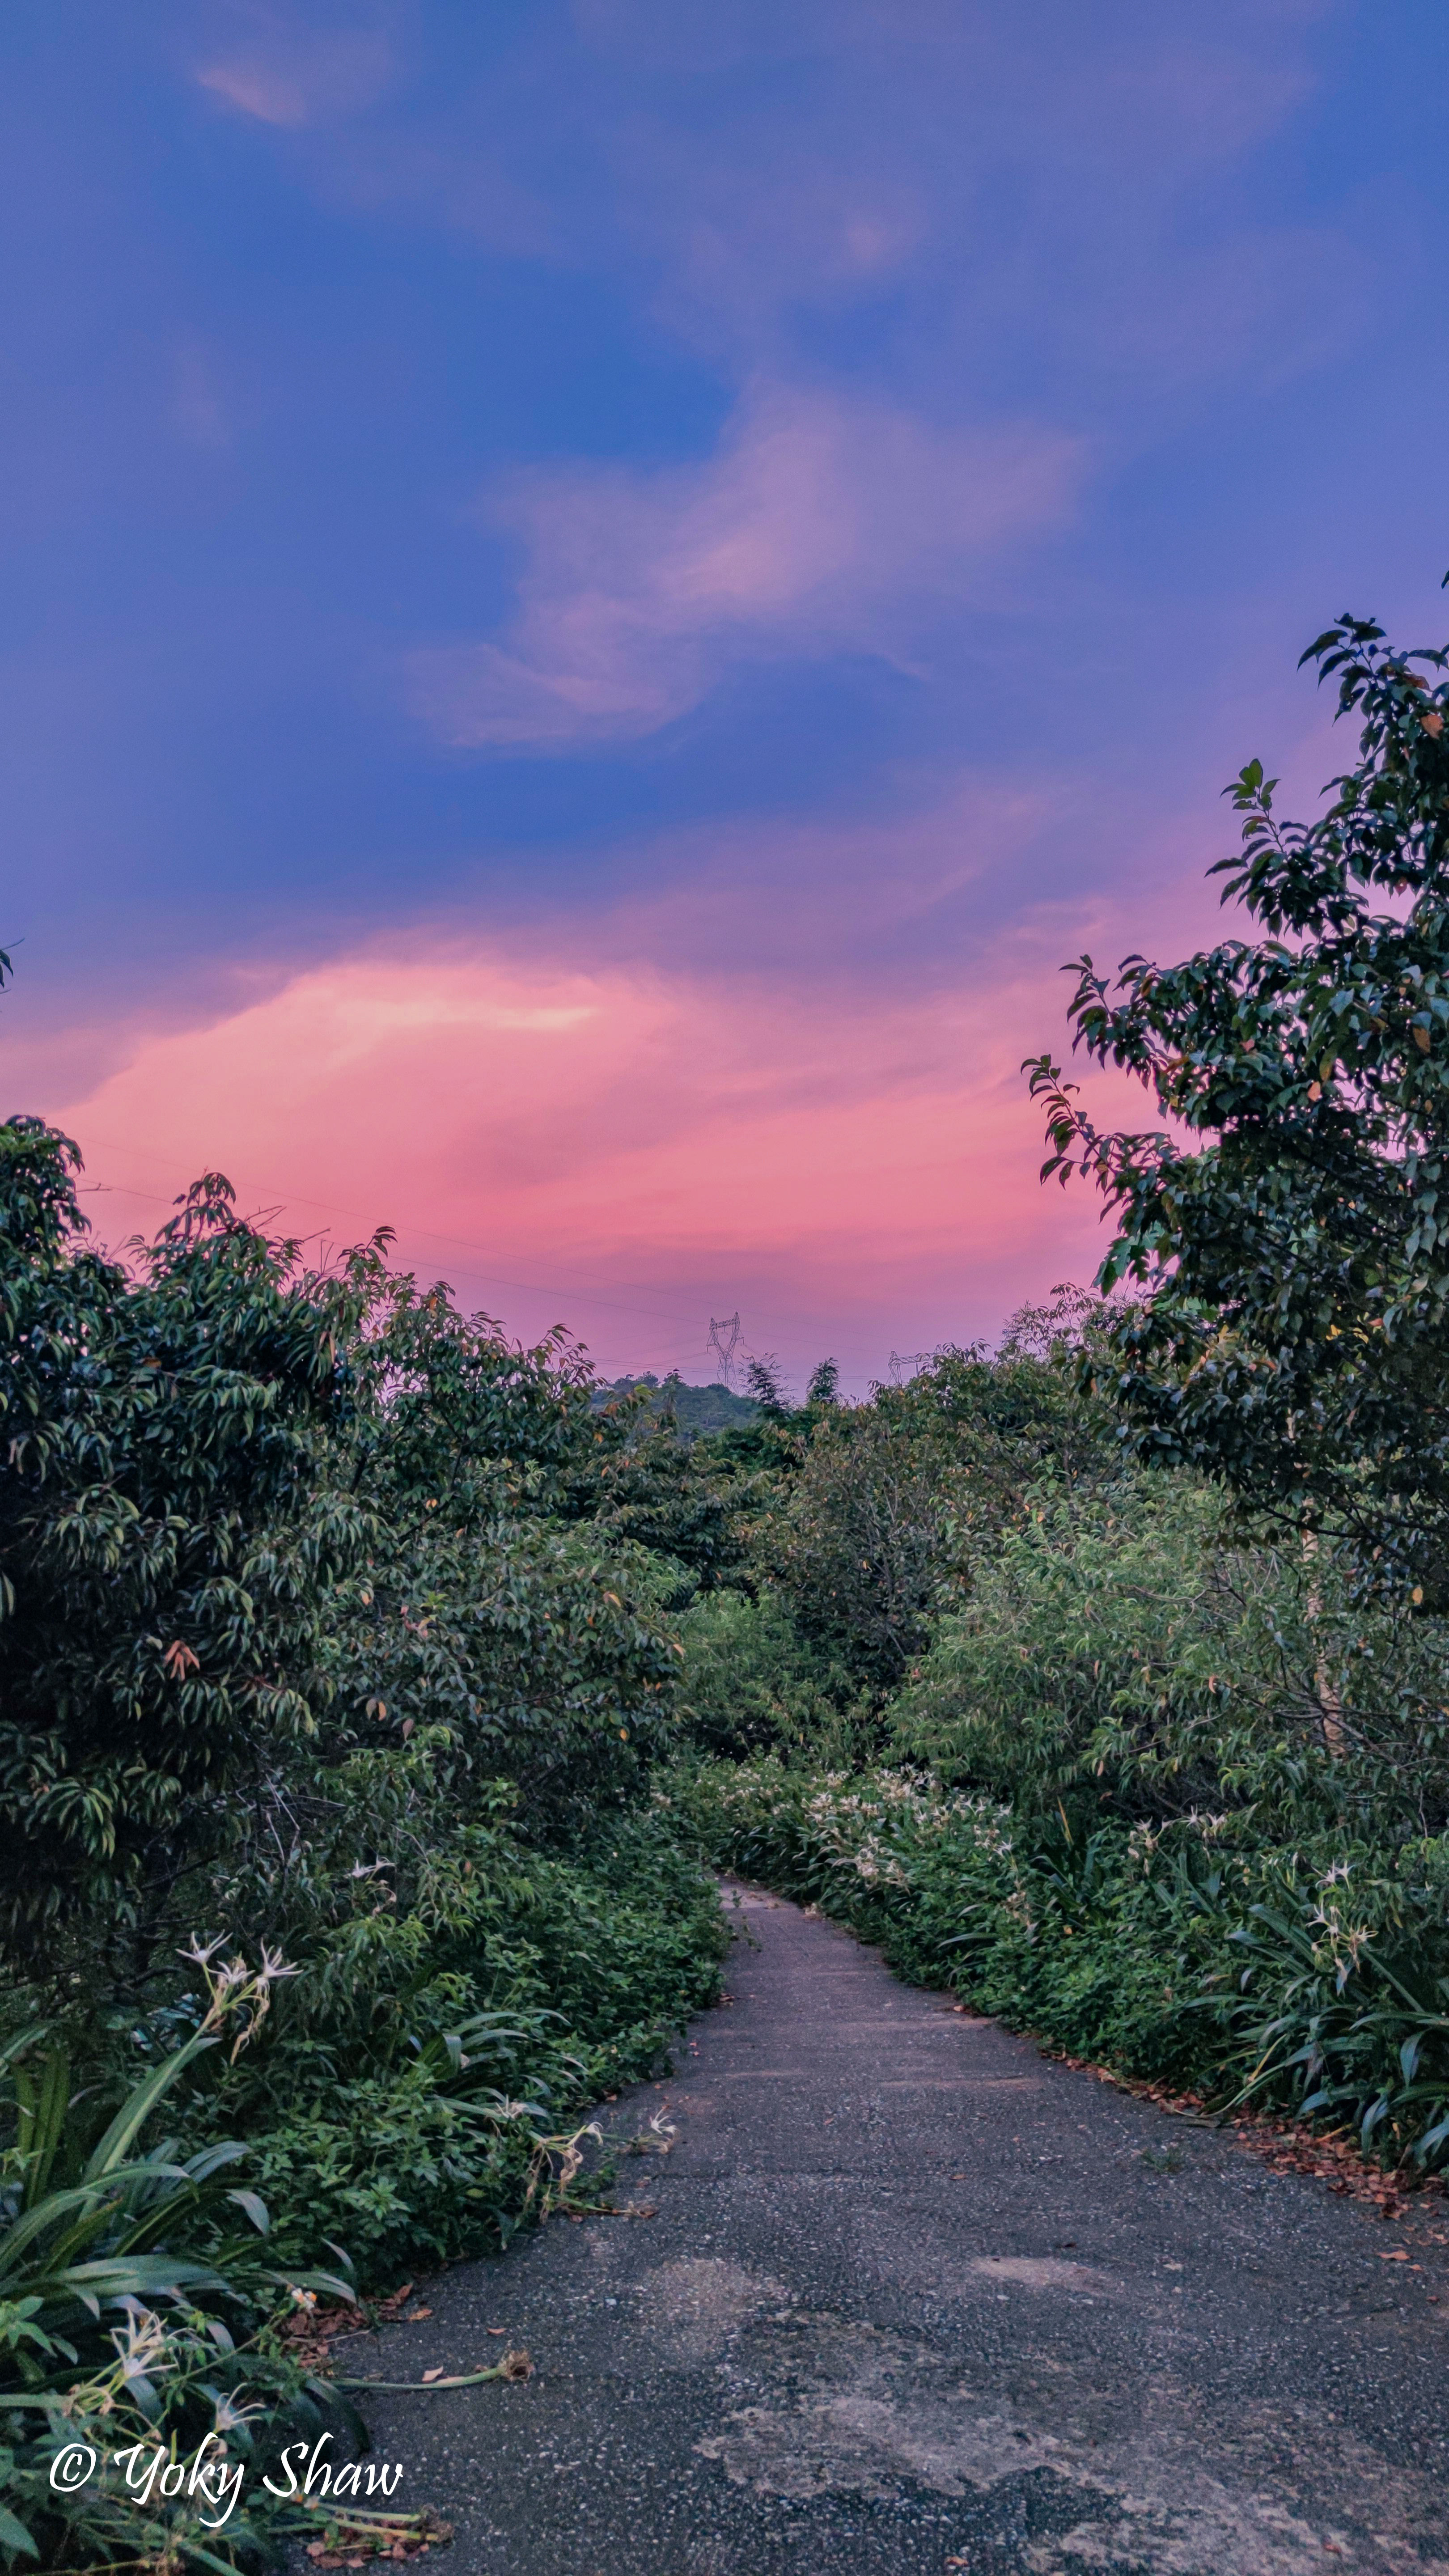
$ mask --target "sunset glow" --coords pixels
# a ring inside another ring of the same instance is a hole
[[[341,1242],[392,1224],[405,1259],[526,1336],[565,1321],[606,1366],[706,1368],[709,1317],[739,1310],[745,1347],[778,1351],[793,1383],[827,1350],[862,1388],[898,1354],[995,1333],[1013,1306],[1096,1268],[1101,1212],[1083,1193],[1038,1190],[1041,1134],[1018,1068],[1064,1036],[1062,961],[1171,951],[1214,930],[1223,780],[1260,753],[1301,805],[1337,764],[1325,709],[1294,665],[1305,639],[1346,605],[1435,640],[1443,559],[1428,469],[1384,471],[1384,423],[1437,418],[1443,357],[1421,320],[1444,220],[1436,82],[1449,24],[1415,0],[1404,46],[1376,42],[1370,12],[1295,0],[1077,8],[669,7],[633,0],[469,13],[418,0],[211,0],[115,16],[64,1],[0,36],[14,256],[7,281],[5,780],[8,1100],[80,1139],[92,1222],[107,1241],[154,1224],[197,1171],[219,1167],[280,1226]]]
[[[607,1368],[703,1364],[707,1313],[741,1307],[754,1331],[804,1366],[826,1318],[843,1364],[862,1376],[883,1368],[888,1349],[986,1333],[1056,1265],[1086,1275],[1101,1253],[1094,1206],[1043,1199],[1035,1184],[1039,1122],[1017,1077],[1016,1032],[1037,996],[1009,984],[990,996],[940,996],[927,1010],[791,1007],[767,987],[651,975],[554,973],[505,954],[451,950],[399,961],[365,953],[333,962],[211,1026],[142,1040],[128,1065],[59,1113],[85,1149],[93,1225],[106,1240],[153,1225],[168,1187],[219,1163],[251,1208],[278,1207],[300,1232],[348,1241],[391,1223],[408,1263],[447,1275],[468,1302],[504,1312],[526,1334],[569,1320]]]

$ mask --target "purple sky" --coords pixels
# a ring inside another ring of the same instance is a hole
[[[1297,652],[1346,605],[1431,642],[1443,633],[1447,15],[1424,0],[879,5],[342,5],[50,4],[0,23],[4,348],[6,936],[20,972],[7,1012],[11,1098],[80,1137],[103,1235],[148,1223],[201,1164],[231,1169],[247,1202],[344,1236],[391,1219],[409,1257],[525,1333],[570,1321],[609,1368],[676,1363],[702,1377],[708,1316],[731,1312],[797,1376],[829,1349],[861,1385],[897,1352],[993,1330],[1010,1305],[1094,1264],[1096,1211],[1035,1187],[1040,1138],[1016,1066],[1061,1033],[1063,957],[1177,947],[1216,919],[1200,873],[1230,838],[1216,790],[1257,752],[1307,801],[1339,756]]]

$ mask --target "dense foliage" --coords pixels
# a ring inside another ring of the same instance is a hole
[[[1420,2170],[1449,2160],[1449,1631],[1405,1602],[1365,1604],[1345,1567],[1245,1524],[1225,1494],[1183,1472],[1141,1468],[1116,1449],[1080,1383],[1079,1354],[1042,1334],[1046,1354],[970,1363],[1013,1384],[1019,1477],[1014,1489],[993,1434],[993,1478],[976,1516],[955,1515],[934,1554],[928,1638],[898,1689],[847,1698],[768,1577],[749,1606],[698,1605],[685,1619],[687,1696],[705,1759],[676,1771],[671,1795],[715,1860],[826,1908],[881,1942],[905,1974],[942,1983],[1073,2053],[1145,2076],[1357,2126],[1367,2149]],[[963,1365],[951,1354],[913,1390],[925,1423]],[[1079,1436],[1044,1456],[1039,1426],[1077,1407]],[[955,1469],[971,1492],[977,1419]],[[1023,1372],[1041,1371],[1037,1402],[1024,1402]],[[795,1494],[781,1493],[778,1516],[788,1529]],[[897,1419],[895,1389],[876,1399]]]
[[[200,1183],[158,1240],[115,1260],[90,1248],[74,1194],[74,1149],[28,1120],[0,1131],[0,1322],[8,1448],[0,1475],[0,1811],[13,1852],[0,1917],[10,2094],[0,2107],[0,2391],[12,2433],[0,2554],[232,2557],[266,2541],[242,2515],[221,2539],[117,2495],[59,2509],[41,2473],[63,2425],[92,2404],[186,2442],[216,2421],[261,2445],[305,2396],[296,2371],[267,2353],[267,2312],[322,2261],[375,2290],[417,2266],[499,2245],[546,2202],[591,2102],[659,2066],[681,2021],[715,1994],[724,1939],[714,1885],[651,1805],[653,1775],[674,1742],[681,1648],[669,1620],[738,1557],[735,1506],[641,1398],[604,1396],[564,1336],[527,1351],[389,1266],[384,1238],[323,1273],[239,1218],[223,1181]],[[172,2135],[131,2167],[101,2153],[122,2108],[164,2093]],[[262,1976],[266,1997],[240,2051],[214,2048],[212,1978],[232,1997]]]
[[[279,2275],[267,2244],[268,2210],[253,2190],[236,2186],[243,2145],[225,2140],[190,2154],[147,2135],[181,2079],[225,2037],[242,2044],[267,2016],[276,1962],[213,1973],[205,1953],[196,1956],[209,1996],[199,2028],[140,2080],[109,2121],[72,2088],[72,2069],[63,2046],[38,2057],[34,2033],[9,2043],[0,2064],[16,2134],[0,2161],[0,2399],[7,2442],[0,2452],[0,2545],[9,2559],[55,2564],[224,2562],[219,2549],[255,2560],[286,2528],[263,2481],[286,2439],[338,2428],[347,2407],[287,2354],[276,2327],[317,2291],[348,2294],[334,2273]],[[129,2453],[141,2474],[68,2478],[66,2463]],[[156,2472],[175,2458],[201,2463],[199,2476],[159,2485]]]
[[[25,1964],[41,1960],[67,1933],[112,1943],[127,1935],[133,1963],[145,1966],[165,1903],[186,1904],[192,1875],[225,1839],[234,1800],[255,1784],[271,1753],[310,1734],[319,1598],[358,1548],[360,1515],[315,1489],[317,1435],[339,1400],[335,1315],[292,1283],[292,1256],[234,1223],[224,1184],[201,1183],[132,1276],[84,1246],[73,1193],[74,1150],[31,1120],[0,1128],[0,1398],[7,1449],[0,1494],[4,1696],[0,1711],[0,1831],[27,1856],[0,1899],[0,1933]]]

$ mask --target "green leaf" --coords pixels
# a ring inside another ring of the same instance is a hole
[[[40,2550],[29,2531],[6,2506],[0,2503],[0,2547],[38,2559]]]

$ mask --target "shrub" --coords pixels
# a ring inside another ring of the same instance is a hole
[[[1026,1490],[1023,1514],[942,1611],[933,1645],[890,1713],[891,1740],[906,1755],[1014,1801],[1028,1816],[1064,1802],[1084,1828],[1104,1808],[1131,1821],[1227,1809],[1265,1841],[1344,1825],[1385,1843],[1441,1827],[1449,1816],[1449,1721],[1444,1708],[1445,1639],[1441,1624],[1414,1616],[1405,1605],[1370,1607],[1355,1599],[1338,1564],[1243,1528],[1222,1493],[1187,1476],[1136,1470],[1072,1488],[1047,1479]]]
[[[266,2016],[276,1962],[251,1975],[238,1963],[211,1976],[210,2000],[192,2037],[159,2060],[96,2138],[94,2104],[85,2087],[75,2094],[63,2049],[36,2060],[40,2031],[4,2051],[9,2140],[0,2153],[0,2395],[7,2445],[0,2453],[0,2556],[8,2566],[189,2562],[214,2568],[257,2557],[261,2535],[254,2505],[237,2504],[243,2471],[263,2473],[282,2440],[338,2420],[335,2394],[283,2357],[266,2331],[268,2315],[319,2289],[348,2296],[336,2274],[283,2278],[270,2259],[266,2205],[234,2179],[244,2149],[235,2142],[212,2143],[188,2155],[167,2139],[142,2152],[141,2135],[196,2061],[216,2046],[227,2021],[239,2021],[243,2037]],[[205,2447],[207,2486],[169,2497],[101,2473],[72,2486],[49,2475],[58,2454],[81,2446],[103,2463],[132,2444],[184,2458]]]
[[[1387,1876],[1373,1851],[1322,1835],[1316,1849],[1266,1849],[1219,1818],[1073,1832],[1066,1816],[1023,1818],[1006,1805],[900,1771],[818,1774],[765,1757],[744,1765],[703,1765],[678,1777],[678,1803],[715,1861],[819,1906],[883,1947],[892,1965],[915,1982],[948,1985],[985,2010],[1067,2052],[1139,2077],[1190,2087],[1225,2105],[1250,2099],[1298,2116],[1353,2120],[1366,2151],[1419,2169],[1449,2165],[1449,1838],[1407,1846]]]
[[[684,2021],[715,1999],[727,1940],[714,1883],[660,1815],[619,1809],[583,1849],[539,1851],[518,1840],[507,1820],[511,1793],[502,1789],[489,1825],[450,1820],[428,1793],[411,1809],[391,1757],[367,1757],[338,1835],[289,1895],[284,1872],[274,1898],[308,1967],[281,1994],[262,2039],[222,2076],[197,2115],[256,2139],[256,2173],[289,2260],[328,2237],[345,2247],[364,2286],[386,2286],[401,2271],[499,2247],[521,2214],[540,2143],[601,2095],[658,2071]],[[347,1866],[348,1850],[383,1845],[395,1860]],[[407,1747],[407,1761],[424,1774],[428,1748]]]
[[[787,1599],[772,1586],[763,1585],[755,1596],[725,1588],[701,1595],[678,1625],[683,1652],[680,1717],[694,1742],[709,1752],[739,1756],[780,1743],[823,1747],[854,1696],[849,1672],[804,1639]]]

